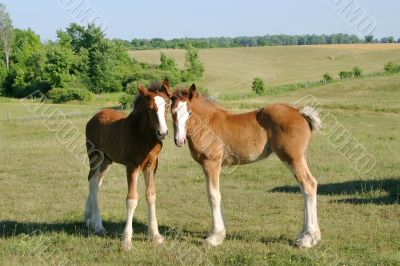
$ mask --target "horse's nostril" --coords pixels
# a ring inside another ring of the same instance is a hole
[[[168,133],[168,129],[166,132],[167,133],[161,133],[160,129],[159,131],[158,129],[157,134],[158,136],[162,137],[166,137]]]

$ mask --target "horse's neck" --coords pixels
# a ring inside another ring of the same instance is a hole
[[[195,99],[192,105],[192,109],[193,113],[196,113],[201,119],[206,120],[206,121],[211,119],[216,113],[223,113],[222,108],[220,108],[211,103],[210,103],[203,99]]]
[[[187,132],[188,137],[192,137],[193,140],[196,141],[196,135],[200,135],[203,133],[210,134],[213,130],[214,125],[212,124],[214,120],[213,117],[222,111],[210,104],[202,102],[202,100],[197,100],[192,106],[192,114],[190,117],[188,125]]]
[[[150,121],[148,115],[148,113],[143,108],[139,107],[136,107],[127,118],[127,120],[130,126],[132,126],[135,132],[143,137],[151,136],[152,135],[148,132],[154,131],[149,122]]]

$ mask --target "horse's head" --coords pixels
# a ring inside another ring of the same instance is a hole
[[[191,106],[191,102],[194,97],[198,95],[196,91],[196,87],[194,83],[189,89],[175,91],[171,98],[172,101],[171,110],[173,120],[174,130],[174,139],[175,143],[178,147],[182,147],[186,142],[187,128],[187,122],[192,112]]]
[[[151,126],[154,130],[158,139],[160,140],[164,140],[168,133],[168,128],[166,122],[166,112],[168,108],[169,103],[169,99],[172,95],[171,89],[167,80],[164,80],[161,86],[157,88],[150,88],[148,89],[139,83],[137,89],[140,96],[142,96],[145,101],[147,110],[149,115],[149,121]]]

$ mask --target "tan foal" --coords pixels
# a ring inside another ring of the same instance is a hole
[[[187,139],[193,159],[201,165],[205,174],[209,201],[212,211],[213,229],[206,240],[209,245],[217,245],[222,244],[226,234],[221,208],[221,197],[219,185],[219,180],[222,166],[246,164],[266,159],[273,151],[290,170],[297,180],[304,196],[304,226],[294,242],[297,246],[309,248],[315,246],[321,238],[317,217],[317,182],[308,168],[305,155],[313,130],[320,128],[320,120],[317,113],[311,107],[306,107],[300,110],[287,104],[273,104],[261,109],[241,114],[232,114],[197,94],[194,83],[189,89],[179,90],[173,93],[171,110],[173,119],[175,135],[175,144],[180,147],[184,145]]]

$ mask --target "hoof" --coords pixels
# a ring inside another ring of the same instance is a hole
[[[84,223],[85,227],[90,228],[91,226],[91,222],[89,218],[88,218],[84,220]]]
[[[314,247],[319,241],[321,239],[320,232],[303,232],[305,233],[301,233],[294,242],[294,245],[301,248],[306,248],[306,249]]]
[[[128,240],[129,239],[124,239],[121,244],[121,246],[122,250],[126,251],[130,251],[132,248],[132,243],[130,239]]]
[[[210,246],[217,246],[222,244],[225,238],[225,232],[217,232],[219,233],[214,233],[210,235],[206,238],[206,244]]]
[[[99,236],[106,236],[107,234],[106,230],[102,227],[98,228],[95,229],[95,234]]]
[[[165,241],[164,237],[162,235],[158,234],[156,235],[151,238],[154,244],[156,245],[160,245],[164,243]]]

